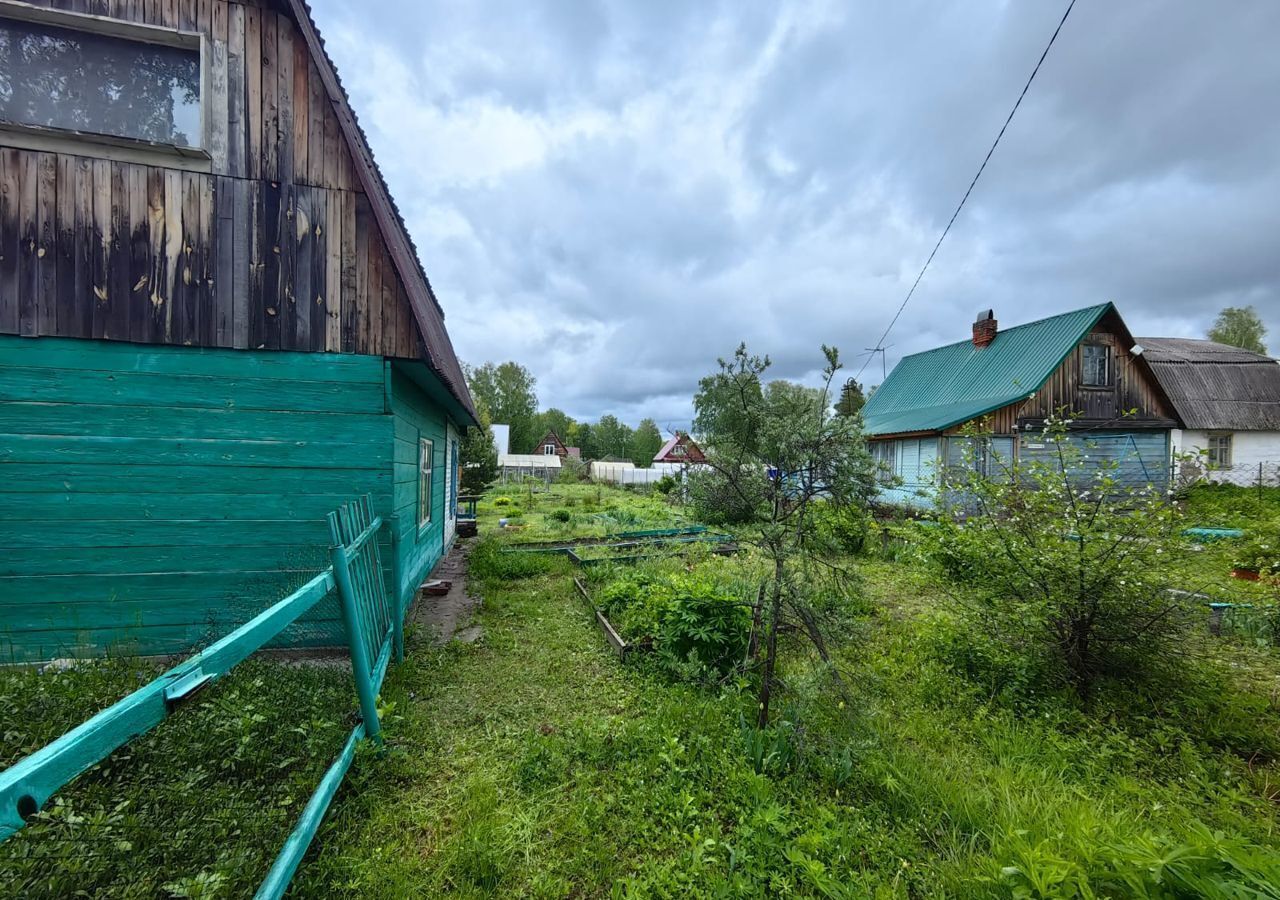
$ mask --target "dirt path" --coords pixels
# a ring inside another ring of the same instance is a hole
[[[445,596],[432,596],[420,593],[413,603],[407,618],[407,624],[418,626],[424,636],[434,644],[443,645],[452,640],[468,643],[476,642],[483,634],[483,627],[471,622],[481,602],[481,598],[468,595],[466,581],[467,561],[473,541],[458,539],[448,554],[436,566],[426,580],[441,580],[451,582],[451,588]]]

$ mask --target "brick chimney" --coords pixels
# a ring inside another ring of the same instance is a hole
[[[988,309],[980,312],[972,327],[972,337],[973,345],[978,348],[987,347],[995,338],[998,331],[998,323],[994,316],[994,310]]]

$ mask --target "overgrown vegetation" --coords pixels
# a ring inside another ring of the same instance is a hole
[[[697,554],[581,571],[556,555],[499,553],[515,543],[605,532],[597,513],[667,528],[682,523],[681,511],[657,498],[582,484],[528,492],[513,487],[480,503],[482,537],[472,554],[472,589],[482,595],[482,641],[433,648],[411,635],[408,661],[390,671],[383,695],[388,753],[358,760],[294,885],[296,897],[661,897],[1280,898],[1280,840],[1275,829],[1280,783],[1280,663],[1272,646],[1209,634],[1207,609],[1189,626],[1180,664],[1142,679],[1097,678],[1088,703],[954,606],[956,593],[983,587],[963,579],[945,586],[919,555],[933,526],[886,526],[820,512],[821,526],[861,577],[854,608],[858,639],[833,629],[827,648],[850,688],[838,698],[826,687],[826,667],[805,638],[783,630],[771,724],[757,728],[755,684],[735,670],[743,602],[752,602],[770,562],[756,551],[729,558]],[[80,811],[122,800],[154,804],[152,784],[185,785],[185,771],[210,771],[159,813],[180,835],[155,834],[139,854],[109,847],[110,877],[69,868],[53,890],[30,880],[37,865],[17,853],[71,853],[86,867],[96,847],[81,830],[62,843],[42,842],[37,830],[0,846],[0,896],[167,896],[179,891],[234,898],[251,892],[341,737],[306,721],[353,710],[347,674],[254,666],[206,698],[174,719],[182,731],[157,733],[65,795]],[[125,667],[98,680],[97,670],[5,680],[6,749],[19,756],[139,682],[136,670]],[[654,649],[624,664],[611,654],[571,581],[588,576],[593,595],[633,638],[653,637]],[[670,619],[673,607],[728,615],[735,646],[714,636],[693,653],[663,653],[663,635],[699,634],[711,625]],[[1196,571],[1227,566],[1231,541],[1196,550],[1184,541],[1175,552]],[[529,526],[507,534],[496,523],[517,505]],[[819,585],[806,585],[815,603],[827,602]],[[1187,520],[1207,525],[1194,506]]]

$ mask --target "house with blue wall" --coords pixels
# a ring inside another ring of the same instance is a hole
[[[87,5],[46,1],[0,8],[0,43],[10,90],[0,99],[0,664],[109,653],[136,655],[181,653],[225,634],[289,593],[328,565],[327,512],[365,493],[388,524],[379,535],[387,583],[406,600],[454,539],[459,439],[476,415],[436,296],[303,0]],[[329,598],[283,636],[289,646],[344,645],[336,598]],[[89,70],[77,62],[90,52],[101,64]]]
[[[1169,478],[1170,430],[1177,427],[1176,413],[1115,307],[1109,302],[1001,330],[992,310],[985,310],[976,318],[970,338],[903,358],[871,396],[863,409],[864,432],[882,473],[882,502],[927,509],[938,503],[948,468],[973,465],[993,476],[1023,460],[1053,452],[1042,439],[1045,419],[1064,415],[1071,419],[1071,439],[1088,443],[1090,458],[1116,460],[1119,477],[1132,484],[1164,486]]]

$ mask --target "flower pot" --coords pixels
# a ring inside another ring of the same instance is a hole
[[[1250,581],[1258,581],[1260,577],[1259,570],[1251,568],[1241,567],[1234,567],[1231,572],[1232,576],[1238,579]]]

